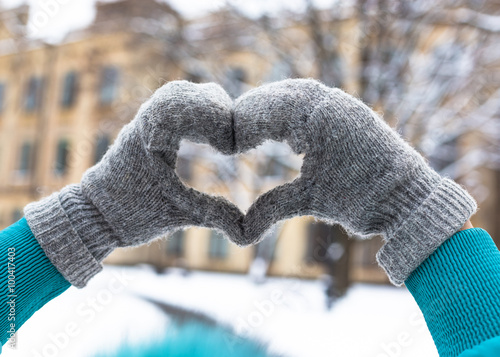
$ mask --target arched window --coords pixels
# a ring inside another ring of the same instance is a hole
[[[29,80],[26,89],[26,93],[24,99],[24,109],[28,112],[32,112],[36,110],[40,109],[41,105],[42,98],[43,84],[43,78],[39,77],[32,76]]]
[[[116,67],[112,66],[105,66],[101,71],[100,85],[99,94],[100,104],[104,105],[108,105],[112,103],[115,99],[117,95],[118,84],[119,78],[119,71]]]
[[[77,79],[78,79],[76,71],[71,71],[66,74],[64,78],[63,89],[61,99],[61,105],[65,108],[69,108],[73,106],[76,100],[77,84]]]
[[[30,175],[31,174],[32,166],[32,156],[33,146],[31,142],[25,142],[21,147],[20,151],[19,160],[18,172],[20,176],[26,177]]]

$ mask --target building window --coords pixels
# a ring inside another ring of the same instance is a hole
[[[119,77],[119,72],[117,68],[112,66],[107,66],[102,69],[101,73],[100,84],[100,88],[99,92],[100,102],[103,105],[107,105],[112,103],[116,97]]]
[[[12,220],[11,218],[12,223],[14,223],[18,221],[22,218],[23,218],[23,213],[22,209],[15,209],[12,213]]]
[[[39,77],[31,77],[28,82],[26,90],[24,106],[25,110],[29,112],[35,111],[41,107],[42,94],[43,88],[43,79]]]
[[[0,83],[0,113],[4,111],[5,107],[5,95],[6,87],[5,83]]]
[[[216,231],[212,230],[210,234],[209,249],[209,255],[211,258],[222,259],[227,257],[228,253],[228,242],[222,234]]]
[[[69,144],[67,140],[63,139],[61,140],[60,140],[57,146],[57,149],[55,165],[55,174],[59,176],[63,176],[66,174],[68,166],[69,148]]]
[[[19,174],[23,176],[27,176],[30,174],[32,161],[32,144],[28,142],[27,142],[22,145],[20,152],[19,168],[18,169]]]
[[[102,135],[97,138],[95,147],[94,158],[94,163],[98,163],[100,161],[107,151],[110,145],[110,137],[107,135]]]
[[[77,85],[77,75],[75,71],[71,71],[66,74],[64,78],[63,89],[61,103],[62,107],[67,108],[71,108],[74,104],[76,99]]]
[[[167,254],[173,256],[181,256],[183,255],[184,247],[184,238],[185,232],[181,230],[178,230],[168,237],[167,242]]]

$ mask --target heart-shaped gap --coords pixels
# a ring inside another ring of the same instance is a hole
[[[205,193],[223,196],[241,209],[246,210],[259,195],[287,182],[291,182],[299,175],[303,160],[303,155],[298,155],[285,143],[269,140],[257,147],[243,154],[235,155],[225,155],[217,151],[211,145],[195,143],[185,139],[181,141],[176,164],[176,172],[183,184]]]

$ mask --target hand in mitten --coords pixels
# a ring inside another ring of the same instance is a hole
[[[300,177],[259,197],[248,211],[244,221],[244,234],[248,243],[259,241],[265,232],[277,221],[301,215],[312,215],[324,220],[342,224],[347,230],[362,235],[382,234],[387,241],[376,257],[393,283],[399,285],[438,247],[458,230],[476,210],[476,204],[472,197],[456,183],[441,176],[429,167],[425,160],[365,104],[337,88],[330,88],[314,80],[297,79],[272,83],[249,91],[237,100],[234,113],[236,150],[242,152],[255,147],[268,139],[287,142],[297,154],[305,154]]]
[[[177,153],[181,139],[185,138],[195,142],[207,143],[224,153],[230,153],[233,146],[232,121],[232,101],[220,86],[213,84],[195,84],[183,81],[169,83],[158,89],[150,99],[141,106],[134,120],[124,127],[113,145],[99,163],[85,172],[80,184],[67,186],[59,192],[26,207],[25,214],[28,223],[36,238],[50,260],[70,283],[78,287],[84,286],[90,278],[102,269],[100,261],[116,247],[137,245],[151,240],[173,230],[192,225],[214,228],[223,231],[230,237],[241,237],[242,214],[238,208],[222,198],[209,196],[187,187],[182,184],[175,172]]]

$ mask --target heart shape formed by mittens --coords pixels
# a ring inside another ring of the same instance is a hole
[[[244,211],[248,209],[257,196],[287,182],[291,182],[298,177],[302,163],[302,157],[294,154],[293,150],[285,143],[280,143],[273,141],[268,141],[251,150],[239,155],[227,155],[223,154],[207,144],[194,143],[188,140],[183,140],[178,151],[176,167],[176,173],[184,185],[209,195],[221,195]]]
[[[319,82],[312,80],[286,80],[259,87],[246,93],[236,100],[233,113],[235,140],[235,152],[240,153],[246,152],[268,140],[287,143],[295,154],[304,156],[299,177],[264,193],[256,199],[244,216],[242,229],[246,244],[254,244],[262,239],[267,231],[278,222],[298,216],[312,216],[331,223],[331,219],[318,205],[316,184],[325,173],[323,163],[329,161],[326,142],[331,134],[322,124],[311,120],[311,115],[318,104],[327,97],[326,87]]]
[[[325,152],[314,145],[318,138],[324,140],[326,135],[320,127],[317,133],[310,131],[315,124],[308,119],[318,103],[326,97],[328,88],[318,82],[310,80],[292,80],[275,83],[257,88],[244,94],[234,102],[231,110],[232,122],[231,133],[228,132],[227,119],[219,119],[227,116],[227,104],[218,102],[214,110],[205,107],[195,110],[210,119],[196,123],[196,119],[177,127],[185,131],[173,141],[174,145],[168,152],[175,153],[176,159],[180,145],[180,139],[187,139],[194,142],[207,144],[226,155],[238,155],[255,148],[269,140],[286,143],[296,155],[305,155],[299,177],[269,191],[258,197],[244,215],[234,204],[223,198],[211,196],[184,185],[176,174],[176,181],[169,175],[169,181],[164,184],[170,187],[176,186],[177,195],[182,197],[186,201],[184,215],[189,216],[186,223],[216,229],[223,232],[233,242],[240,246],[245,246],[258,243],[275,223],[297,216],[310,215],[328,221],[328,215],[322,214],[323,210],[317,207],[315,185],[317,181],[316,174],[322,174],[321,156]],[[165,137],[168,133],[163,129],[154,131],[150,147],[160,153],[161,159],[165,159]],[[196,105],[196,97],[193,97],[192,107]],[[171,168],[173,156],[167,162]],[[170,129],[173,123],[167,122]],[[227,139],[232,135],[232,140]]]
[[[223,232],[232,241],[240,246],[244,246],[257,243],[265,236],[266,231],[279,221],[302,215],[313,215],[321,219],[328,219],[315,206],[314,194],[315,174],[321,171],[321,163],[312,159],[311,148],[318,152],[312,143],[325,135],[308,132],[311,127],[308,119],[318,102],[325,97],[324,88],[319,82],[306,80],[302,81],[293,80],[263,86],[248,92],[231,104],[231,132],[228,131],[228,99],[218,100],[225,97],[220,93],[212,101],[214,108],[201,107],[196,98],[192,98],[189,108],[198,107],[193,113],[194,117],[186,115],[186,108],[182,114],[183,122],[172,130],[172,121],[167,122],[152,131],[149,148],[158,152],[161,160],[167,161],[168,167],[172,167],[174,157],[165,155],[165,152],[175,153],[176,161],[181,140],[187,139],[194,142],[207,144],[225,155],[239,155],[257,147],[268,140],[286,143],[296,155],[305,154],[300,176],[292,181],[277,187],[258,197],[244,215],[234,204],[223,198],[211,196],[184,185],[175,173],[176,178],[174,181],[171,174],[164,176],[169,178],[165,183],[176,196],[181,197],[177,202],[185,202],[184,216],[188,216],[185,223],[216,229]],[[169,141],[175,145],[166,150],[164,137],[178,131],[182,133],[174,140]],[[196,119],[196,113],[201,113],[204,120]]]
[[[217,204],[219,211],[207,212],[202,223],[206,226],[224,231],[232,241],[241,246],[258,243],[275,223],[297,216],[312,216],[330,223],[341,223],[347,230],[363,236],[392,232],[399,222],[391,213],[379,213],[381,204],[387,206],[390,212],[391,206],[400,203],[387,201],[387,197],[394,197],[394,191],[400,192],[404,197],[410,181],[417,175],[424,175],[424,180],[429,182],[430,188],[442,180],[438,174],[429,169],[425,161],[408,144],[365,104],[337,88],[330,88],[315,80],[303,79],[294,79],[267,84],[245,93],[232,104],[231,115],[231,133],[223,132],[219,136],[225,140],[219,140],[211,133],[223,127],[212,125],[212,129],[203,128],[205,141],[219,150],[233,155],[243,153],[258,146],[268,140],[287,143],[296,155],[304,155],[300,176],[293,181],[277,187],[258,197],[245,214],[238,214],[239,209],[224,199]],[[229,212],[233,217],[224,216],[224,211]],[[199,201],[207,203],[212,199],[208,198]],[[423,192],[418,195],[424,197],[427,193]],[[217,219],[217,224],[209,225]],[[231,136],[231,143],[226,139]]]
[[[240,245],[256,244],[275,223],[298,216],[312,216],[329,223],[341,223],[347,230],[364,235],[381,233],[381,225],[371,227],[363,224],[363,214],[365,206],[353,212],[348,205],[359,196],[360,186],[356,186],[377,172],[383,175],[394,163],[386,157],[373,155],[369,152],[379,144],[380,138],[367,136],[367,145],[356,147],[356,134],[384,125],[382,120],[370,109],[360,101],[337,88],[330,88],[315,80],[303,79],[293,79],[268,84],[254,89],[244,94],[234,102],[233,114],[234,154],[243,153],[256,147],[268,140],[287,143],[295,154],[304,156],[299,178],[277,187],[263,194],[256,199],[243,217],[241,225],[241,236],[229,238]],[[349,149],[356,154],[364,154],[363,161],[351,160],[343,160],[353,154],[342,151]],[[380,132],[393,137],[389,140],[402,140],[387,126]],[[390,195],[389,188],[381,186],[374,193]],[[373,211],[375,207],[366,206]]]

